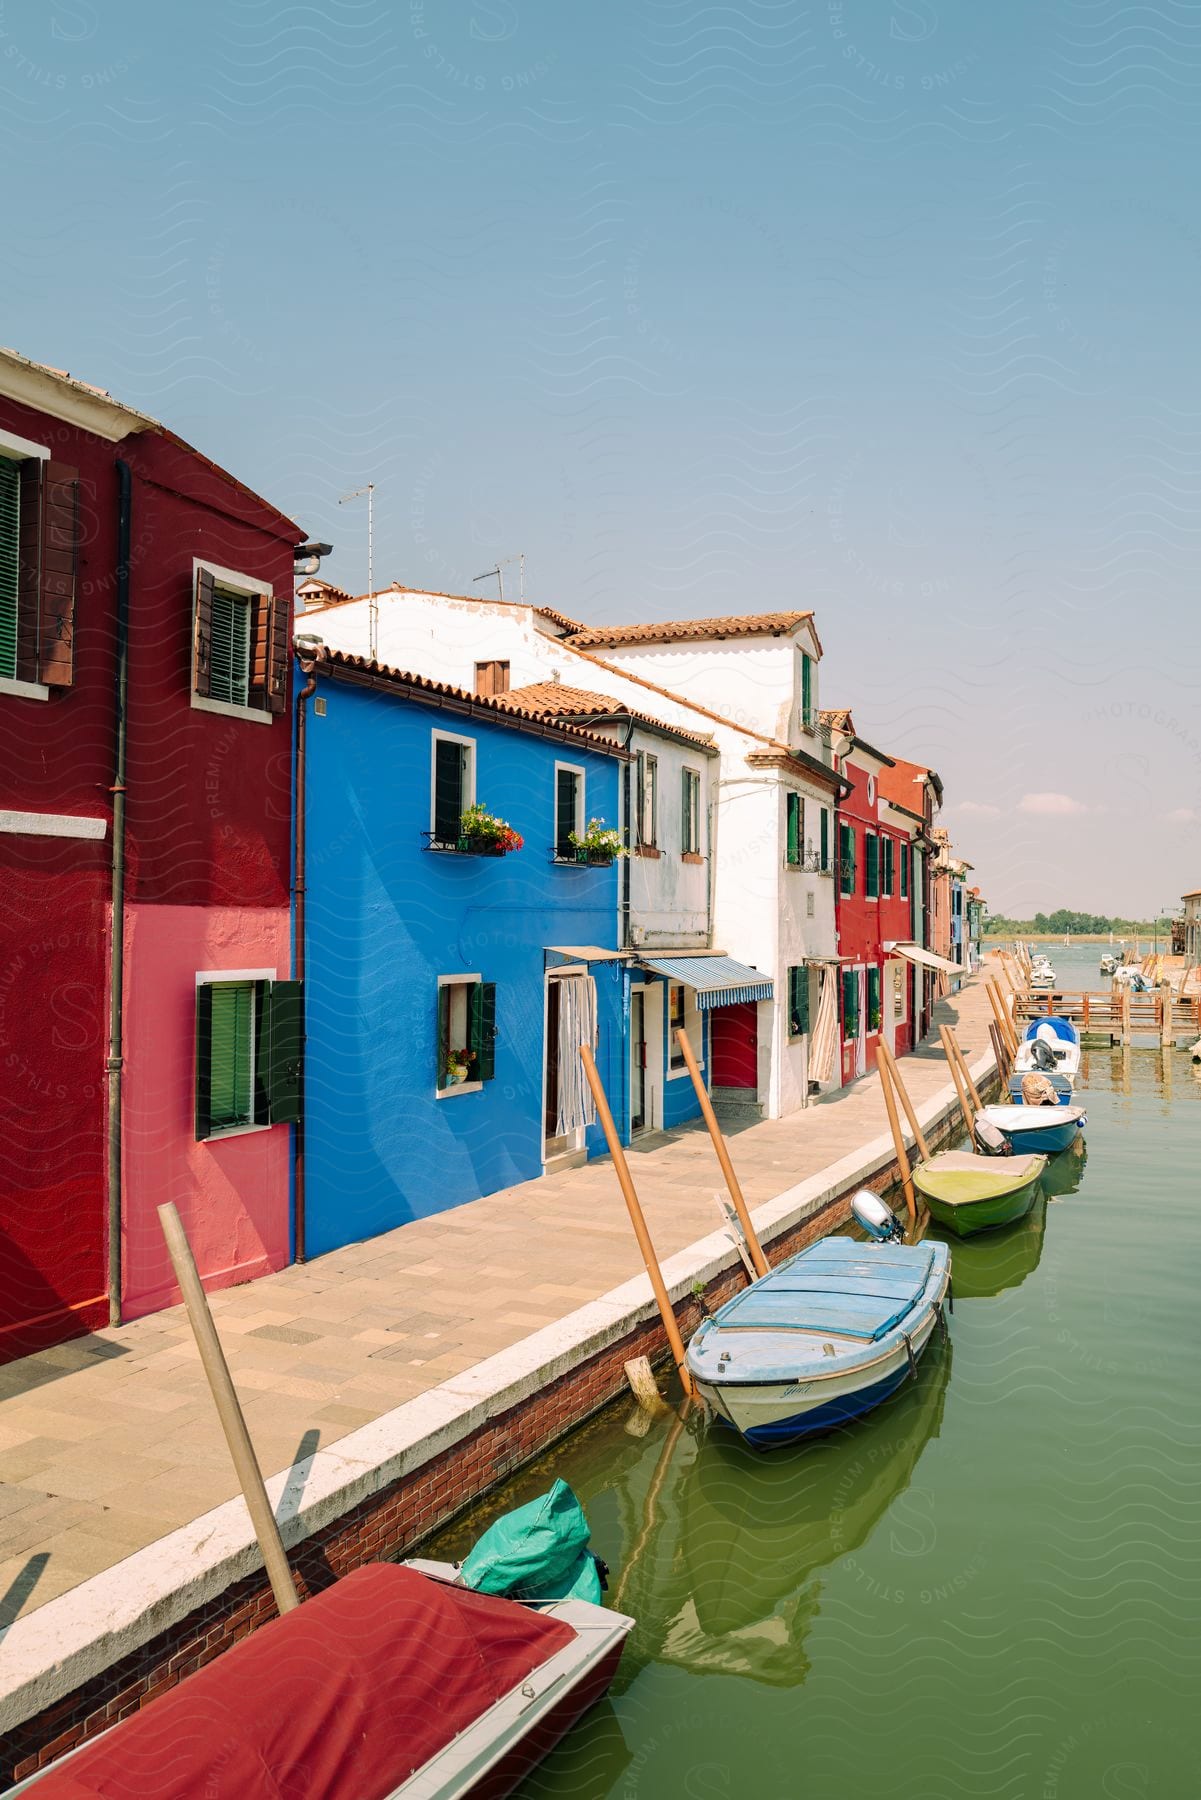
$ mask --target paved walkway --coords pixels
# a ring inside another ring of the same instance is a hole
[[[510,1189],[213,1297],[213,1309],[263,1469],[275,1473],[640,1274],[641,1260],[608,1159]],[[177,1307],[117,1330],[108,1330],[0,1368],[0,1635],[11,1622],[234,1496],[236,1484],[183,1310]],[[733,1159],[752,1209],[860,1147],[886,1128],[878,1078],[874,1074],[790,1118],[743,1127],[733,1139]],[[712,1197],[722,1184],[707,1133],[702,1126],[651,1139],[630,1154],[637,1185],[657,1248],[665,1259],[720,1225]],[[981,981],[940,1007],[939,1019],[956,1020],[969,1061],[988,1051],[988,1002]],[[928,1044],[903,1062],[907,1086],[919,1103],[950,1086],[941,1052]]]

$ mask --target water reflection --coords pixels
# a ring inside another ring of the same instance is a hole
[[[1025,1217],[1008,1227],[963,1239],[948,1237],[935,1228],[930,1235],[941,1236],[952,1245],[952,1287],[955,1300],[990,1298],[1020,1285],[1037,1268],[1042,1256],[1046,1230],[1047,1192],[1041,1184],[1033,1206]],[[1054,1162],[1065,1161],[1072,1153],[1066,1152]]]
[[[803,1683],[810,1667],[804,1644],[808,1628],[821,1607],[821,1571],[861,1546],[894,1501],[907,1489],[924,1448],[939,1433],[953,1356],[952,1343],[936,1337],[920,1366],[918,1379],[870,1417],[790,1452],[765,1455],[716,1430],[682,1440],[672,1508],[661,1520],[660,1544],[630,1575],[622,1603],[640,1617],[661,1622],[634,1633],[632,1659],[667,1661],[696,1673],[717,1672],[791,1688]]]
[[[1081,1185],[1088,1157],[1087,1140],[1081,1133],[1068,1149],[1049,1159],[1041,1184],[1046,1195],[1052,1199],[1065,1198],[1077,1192]]]

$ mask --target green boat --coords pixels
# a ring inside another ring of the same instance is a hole
[[[921,1163],[913,1172],[914,1185],[923,1196],[932,1219],[961,1237],[1012,1222],[1024,1216],[1032,1208],[1048,1158],[1041,1154],[988,1157],[961,1151],[942,1152]]]

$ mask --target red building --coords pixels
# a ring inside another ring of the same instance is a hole
[[[941,806],[943,789],[939,776],[929,768],[895,757],[879,776],[883,823],[895,827],[899,835],[908,839],[909,894],[905,935],[926,957],[911,964],[904,977],[908,984],[907,1007],[912,1024],[911,1043],[919,1043],[929,1030],[936,983],[941,977],[928,963],[932,944],[930,933],[931,858],[935,846],[930,835],[935,811]]]
[[[287,1037],[290,961],[290,647],[295,525],[160,425],[86,384],[5,351],[0,353],[0,1049],[7,1127],[0,1173],[0,1359],[20,1355],[117,1318],[152,1311],[175,1298],[155,1207],[170,1198],[180,1206],[206,1277],[220,1286],[281,1266],[289,1259],[289,1119],[294,1117],[297,1045]]]
[[[837,814],[836,917],[840,963],[840,1029],[843,1083],[850,1082],[874,1066],[881,1036],[897,1056],[909,1051],[915,1042],[915,999],[921,996],[913,977],[913,963],[895,947],[913,944],[915,869],[913,824],[890,803],[884,788],[897,763],[857,736],[850,711],[843,709],[822,713],[845,786]]]

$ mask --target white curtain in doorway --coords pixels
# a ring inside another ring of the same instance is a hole
[[[557,1135],[564,1138],[595,1122],[595,1109],[580,1055],[580,1048],[586,1044],[595,1050],[597,1041],[597,1009],[595,981],[590,975],[560,977],[556,984],[559,990],[558,1093]]]
[[[819,999],[811,1038],[809,1078],[821,1084],[828,1082],[833,1074],[837,1052],[837,1024],[835,994],[836,971],[824,967],[820,972],[820,986]]]

